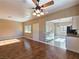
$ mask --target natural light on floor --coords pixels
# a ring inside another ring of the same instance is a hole
[[[2,46],[10,44],[17,43],[21,41],[17,39],[9,39],[11,40],[6,40],[0,41],[0,46]]]

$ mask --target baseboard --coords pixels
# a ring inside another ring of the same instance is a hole
[[[72,49],[70,50],[68,49],[66,50],[74,53],[78,53],[79,55],[79,51],[73,50]]]
[[[70,50],[67,49],[66,51],[70,52],[79,54],[79,52],[77,52]]]
[[[59,48],[61,47],[58,47],[56,46],[43,41],[38,40],[34,40],[31,38],[24,36],[22,37],[25,39],[27,39],[38,42],[48,45]],[[65,50],[67,49],[65,49],[63,48]],[[61,49],[62,49],[62,48],[61,48]]]
[[[24,36],[22,37],[26,39],[27,39],[38,42],[45,44],[50,45],[49,43],[42,41],[38,40],[34,40],[31,38]]]

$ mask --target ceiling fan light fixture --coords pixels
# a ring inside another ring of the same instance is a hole
[[[33,13],[34,17],[36,14],[34,11]]]
[[[37,17],[40,17],[42,15],[38,14],[37,13]]]
[[[34,16],[38,16],[38,17],[46,14],[44,11],[44,9],[47,9],[45,8],[54,4],[54,1],[53,0],[49,0],[48,2],[41,5],[40,4],[40,0],[32,0],[33,2],[36,6],[34,9],[35,9],[33,14]]]
[[[38,9],[37,8],[36,13],[40,13],[40,10]]]
[[[44,12],[39,13],[42,15],[44,15]]]

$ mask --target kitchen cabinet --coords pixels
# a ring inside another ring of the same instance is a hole
[[[72,19],[72,29],[77,29],[78,31],[79,27],[79,16],[73,16]]]
[[[79,53],[79,37],[75,37],[69,36],[68,38],[67,36],[66,45],[67,50],[68,50]]]

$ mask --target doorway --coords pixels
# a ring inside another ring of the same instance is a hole
[[[33,40],[38,41],[39,41],[39,23],[34,23],[33,26]]]
[[[46,39],[45,39],[48,44],[58,47],[65,49],[66,49],[66,42],[67,30],[67,26],[71,26],[72,24],[72,18],[70,17],[66,18],[59,19],[48,21],[46,23]]]

